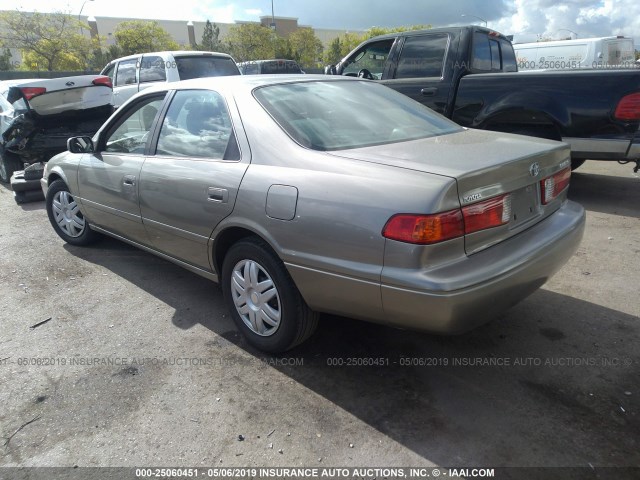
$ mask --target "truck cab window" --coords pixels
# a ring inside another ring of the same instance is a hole
[[[411,36],[406,38],[400,57],[397,68],[395,78],[439,77],[442,77],[445,55],[449,41],[448,35],[444,34],[431,35]]]
[[[358,74],[367,78],[366,71],[370,72],[371,77],[378,80],[382,78],[383,71],[391,49],[395,40],[394,38],[368,44],[357,51],[342,64],[340,74],[348,76],[358,76]]]

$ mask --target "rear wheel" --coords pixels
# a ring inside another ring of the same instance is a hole
[[[9,183],[12,176],[14,172],[22,169],[23,165],[22,161],[15,155],[5,151],[0,151],[0,181],[4,183]]]
[[[307,306],[282,262],[265,242],[257,238],[243,239],[231,247],[223,262],[221,282],[224,296],[237,327],[254,347],[270,353],[280,353],[292,348],[310,337],[317,325],[318,315]]]
[[[66,242],[73,245],[84,246],[93,243],[99,238],[99,234],[91,230],[76,201],[69,191],[68,186],[61,180],[56,180],[49,186],[46,197],[46,209],[51,224],[58,235]]]

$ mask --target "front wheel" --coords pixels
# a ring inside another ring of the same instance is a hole
[[[252,238],[240,241],[231,247],[223,262],[221,282],[224,296],[233,319],[239,329],[254,347],[270,353],[281,353],[292,348],[310,337],[317,325],[318,314],[307,306],[282,262],[277,258],[268,245],[259,239]]]
[[[58,235],[67,243],[78,246],[84,246],[92,243],[99,238],[99,234],[91,230],[78,205],[65,182],[61,180],[56,180],[49,186],[45,200],[47,213],[52,226]]]

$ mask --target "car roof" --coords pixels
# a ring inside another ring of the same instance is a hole
[[[164,56],[171,55],[175,57],[188,56],[204,56],[206,57],[213,56],[232,59],[232,57],[228,54],[220,52],[200,51],[189,51],[181,50],[179,51],[167,51],[149,52],[134,54],[112,60],[109,64],[125,60],[134,59],[142,55],[149,56]]]
[[[317,74],[308,75],[304,74],[294,74],[285,76],[276,74],[270,74],[268,75],[226,76],[199,78],[169,83],[148,88],[142,91],[150,93],[158,91],[175,90],[200,89],[224,89],[228,91],[245,91],[260,87],[271,85],[308,82],[349,81],[367,81],[359,78],[344,76],[337,76]]]

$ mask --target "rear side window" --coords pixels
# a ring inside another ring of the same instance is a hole
[[[143,56],[140,67],[140,83],[156,82],[161,81],[166,81],[165,63],[160,56]]]
[[[221,76],[240,75],[238,67],[231,58],[225,57],[193,56],[191,57],[179,57],[175,59],[180,79],[184,80],[196,78]]]
[[[161,129],[155,154],[169,156],[234,160],[239,160],[239,153],[226,104],[221,95],[214,91],[196,90],[181,90],[176,93],[169,108]]]
[[[444,63],[444,59],[448,43],[448,35],[444,34],[433,35],[415,36],[407,37],[403,46],[396,72],[395,78],[437,77],[441,77]]]
[[[116,78],[116,82],[115,86],[122,86],[136,84],[136,70],[139,59],[133,59],[129,60],[121,61],[118,64]]]
[[[516,62],[512,47],[509,43],[503,40],[488,37],[485,33],[479,32],[474,33],[472,69],[483,71],[517,71]]]

